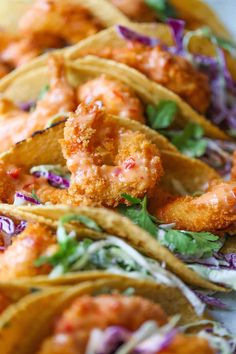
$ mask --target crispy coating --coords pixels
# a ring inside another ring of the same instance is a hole
[[[31,136],[36,131],[41,130],[46,128],[54,116],[62,112],[61,120],[65,119],[63,112],[73,111],[77,106],[76,94],[75,91],[67,81],[63,59],[58,56],[50,56],[48,62],[50,78],[50,86],[49,90],[42,99],[38,100],[35,110],[32,112],[25,112],[21,110],[15,105],[4,99],[0,101],[0,113],[5,113],[0,121],[0,137],[1,141],[0,148],[0,152],[6,151],[14,144]]]
[[[59,204],[70,204],[70,199],[68,194],[68,190],[64,189],[59,189],[52,186],[50,186],[46,181],[46,183],[39,185],[36,186],[35,189],[37,196],[40,200],[42,204],[49,202],[54,205]]]
[[[64,139],[61,143],[64,156],[67,161],[67,167],[72,174],[69,192],[73,204],[101,205],[114,207],[122,201],[121,193],[127,193],[136,197],[142,197],[147,193],[151,191],[162,175],[162,167],[158,149],[141,133],[131,131],[122,127],[95,104],[87,105],[81,104],[75,114],[71,114],[70,118],[66,122],[64,133]]]
[[[120,326],[131,331],[137,330],[141,325],[150,320],[156,321],[160,326],[166,323],[167,319],[159,305],[143,298],[137,296],[127,297],[120,295],[101,295],[96,297],[92,297],[87,295],[77,299],[73,303],[61,316],[58,320],[56,324],[53,336],[44,341],[38,354],[85,354],[88,340],[92,330],[97,329],[104,330],[111,326]],[[174,354],[191,354],[197,352],[203,354],[213,354],[213,350],[209,346],[206,340],[195,336],[188,337],[178,333],[168,347],[157,353]]]
[[[95,79],[87,82],[79,87],[77,93],[79,103],[80,102],[84,102],[87,104],[92,102],[101,101],[109,113],[124,118],[128,118],[132,119],[145,123],[144,115],[144,111],[140,100],[129,87],[119,82],[118,82],[103,75]]]
[[[38,354],[73,353],[85,354],[86,345],[92,330],[98,328],[103,330],[112,325],[123,326],[132,331],[136,330],[145,322],[149,320],[154,320],[160,325],[165,324],[167,320],[166,316],[159,305],[145,299],[136,296],[128,297],[116,294],[117,295],[102,295],[94,297],[85,295],[75,300],[69,308],[61,315],[56,324],[53,336],[44,342],[41,349]]]
[[[125,46],[121,48],[106,48],[95,54],[96,55],[111,59],[125,64],[138,70],[154,81],[179,95],[181,97],[195,109],[201,113],[205,113],[210,103],[210,98],[211,92],[208,77],[194,68],[192,64],[185,58],[170,53],[161,48],[161,46],[150,47],[134,42],[127,42]]]
[[[8,297],[2,293],[0,291],[0,315],[11,303],[10,299],[8,299]]]
[[[13,239],[13,243],[2,253],[0,255],[0,281],[6,281],[13,280],[18,278],[34,276],[42,274],[48,274],[51,269],[49,265],[44,265],[40,267],[36,267],[34,264],[34,261],[44,254],[50,246],[55,244],[55,237],[52,232],[50,228],[44,225],[35,223],[37,224],[28,224],[25,230],[19,235]]]
[[[131,0],[133,1],[127,0],[111,0],[112,3],[122,12],[133,21],[137,21],[144,22],[149,21],[153,21],[157,18],[155,11],[154,11],[146,4],[144,0]]]
[[[76,43],[82,39],[96,33],[101,27],[89,12],[88,10],[82,7],[74,1],[69,2],[66,0],[36,0],[33,4],[20,20],[19,25],[19,30],[23,35],[30,36],[37,34],[45,35],[46,38],[48,34],[53,35],[59,38],[63,38],[67,43],[71,44]]]
[[[182,197],[172,200],[168,200],[164,206],[159,206],[153,211],[157,217],[165,223],[175,223],[175,228],[190,231],[211,231],[213,232],[230,230],[235,224],[236,220],[236,182],[222,182],[211,185],[208,191],[199,197],[192,197],[190,196]]]

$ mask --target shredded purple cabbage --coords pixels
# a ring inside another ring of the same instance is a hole
[[[144,45],[153,47],[161,44],[161,41],[155,38],[149,37],[137,32],[132,30],[127,27],[121,25],[117,25],[116,28],[117,32],[123,39],[132,41],[136,41]]]
[[[180,55],[183,51],[183,40],[185,25],[185,21],[177,19],[169,18],[168,17],[167,23],[169,26],[171,30],[172,34],[175,44],[175,53],[177,54],[179,53]]]
[[[236,85],[227,67],[224,53],[222,49],[218,48],[218,58],[213,58],[208,56],[196,54],[192,55],[193,63],[203,72],[209,77],[211,89],[211,103],[207,113],[208,119],[225,130],[228,130],[229,134],[236,135]],[[127,40],[136,41],[144,45],[154,47],[152,46],[161,45],[163,49],[175,54],[185,57],[190,54],[184,48],[183,44],[185,21],[169,18],[167,22],[171,29],[175,46],[169,47],[165,45],[159,40],[155,38],[143,35],[123,26],[117,26],[117,33],[123,38]]]
[[[229,179],[232,167],[232,155],[235,150],[236,152],[236,143],[227,141],[215,140],[207,139],[207,147],[205,152],[201,159],[203,161],[209,165],[213,168],[217,170],[220,175],[226,179]]]
[[[30,196],[24,194],[20,192],[16,192],[15,195],[15,199],[22,199],[22,200],[32,204],[40,204],[40,202],[36,199]]]
[[[21,222],[17,225],[9,218],[4,216],[0,216],[0,231],[4,232],[3,233],[4,246],[0,247],[1,250],[5,250],[11,243],[12,241],[12,237],[20,233],[24,230],[26,226],[26,222],[24,221],[19,221]]]
[[[53,173],[49,171],[37,171],[32,174],[37,177],[42,177],[46,178],[51,185],[56,188],[67,189],[69,188],[70,184],[69,180]]]
[[[111,354],[115,352],[121,345],[128,341],[131,335],[131,332],[124,328],[119,326],[110,326],[112,327],[108,327],[104,332],[104,335],[100,346],[98,352],[98,354]]]
[[[31,100],[31,101],[19,103],[18,105],[19,109],[23,110],[21,111],[29,112],[35,105],[35,101]]]
[[[201,301],[210,306],[219,308],[224,309],[226,308],[226,304],[224,304],[221,300],[209,295],[205,294],[201,292],[195,291],[195,293],[199,298]]]
[[[177,333],[177,329],[172,329],[162,337],[159,335],[154,336],[148,340],[145,341],[139,345],[134,349],[134,353],[137,354],[154,354],[158,353],[163,350],[164,350],[169,347],[175,337]]]

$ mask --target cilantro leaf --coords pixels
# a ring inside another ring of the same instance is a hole
[[[157,227],[155,223],[158,220],[151,215],[149,213],[147,209],[147,197],[146,197],[142,200],[135,198],[132,197],[126,194],[121,194],[123,195],[121,196],[133,204],[131,206],[127,206],[123,204],[119,206],[118,211],[119,209],[120,213],[132,220],[134,224],[138,225],[139,226],[150,233],[152,236],[156,237],[157,231]]]
[[[147,107],[147,113],[148,123],[151,128],[156,130],[159,129],[164,129],[169,127],[173,122],[175,118],[178,108],[177,104],[173,101],[166,100],[162,100],[157,106],[149,105]]]
[[[148,212],[147,207],[147,197],[146,197],[138,203],[136,198],[135,198],[123,193],[122,197],[133,203],[132,206],[120,205],[118,209],[123,215],[129,218],[137,225],[148,232],[159,241],[162,245],[167,247],[171,252],[185,256],[201,258],[206,258],[211,256],[222,247],[221,239],[217,236],[208,232],[194,232],[178,230],[173,229],[174,224],[166,225],[161,225],[159,221]]]
[[[161,21],[165,21],[168,17],[176,17],[176,11],[174,7],[170,4],[168,0],[145,0],[146,4],[156,11],[158,16],[159,17]]]
[[[182,132],[174,131],[170,132],[166,132],[165,135],[169,136],[171,141],[177,148],[180,151],[185,155],[189,156],[190,157],[199,157],[203,156],[206,151],[207,145],[207,141],[203,138],[204,132],[203,128],[197,124],[195,123],[188,123]]]
[[[211,256],[216,252],[222,247],[222,243],[219,237],[208,232],[192,232],[184,231],[169,229],[164,229],[164,230],[160,227],[158,234],[158,239],[161,244],[169,248],[173,252],[185,256],[190,256],[200,258],[207,258]]]

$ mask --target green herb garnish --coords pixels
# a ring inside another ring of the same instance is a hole
[[[39,198],[36,194],[35,190],[33,189],[31,193],[33,199],[34,198],[38,203],[43,204]]]
[[[156,235],[157,230],[155,222],[157,221],[155,217],[154,217],[150,214],[149,213],[147,209],[147,196],[143,199],[135,198],[127,194],[122,194],[122,197],[129,201],[131,204],[131,206],[127,206],[123,204],[120,205],[118,209],[119,209],[120,213],[127,217],[131,219],[134,223],[150,233],[151,235],[155,237]]]
[[[206,258],[210,257],[213,253],[218,251],[222,247],[222,243],[219,238],[219,237],[208,232],[192,232],[184,231],[169,229],[164,229],[160,227],[158,234],[158,239],[161,244],[169,248],[173,252],[185,256],[191,256],[199,258]]]
[[[168,17],[176,17],[176,9],[172,6],[168,0],[145,0],[145,3],[154,10],[156,11],[158,18],[162,21],[166,21]]]
[[[188,123],[185,127],[183,131],[172,131],[164,133],[177,148],[177,149],[185,155],[191,157],[200,157],[204,155],[206,151],[207,146],[207,142],[204,138],[204,132],[203,128],[199,125],[195,123]]]
[[[168,225],[162,225],[160,221],[149,213],[147,209],[147,200],[146,196],[143,200],[136,198],[134,198],[126,194],[122,194],[122,197],[129,201],[132,205],[131,206],[121,205],[118,210],[125,216],[132,220],[133,223],[138,225],[148,232],[162,244],[168,248],[173,252],[182,255],[206,258],[211,256],[215,252],[217,252],[222,247],[222,243],[219,237],[208,232],[194,232],[177,230],[173,230],[174,224]]]
[[[177,104],[173,101],[166,100],[162,100],[157,106],[149,105],[147,107],[147,111],[148,125],[153,129],[157,130],[161,129],[165,129],[167,128],[173,123],[178,110],[178,108]]]

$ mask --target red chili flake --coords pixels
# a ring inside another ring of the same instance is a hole
[[[8,175],[14,179],[18,179],[21,171],[21,168],[15,168],[13,169],[12,169],[8,171],[7,172]]]
[[[133,166],[134,168],[136,164],[134,158],[130,157],[130,158],[125,161],[124,160],[124,165],[125,169],[129,169],[128,170],[133,168]]]

